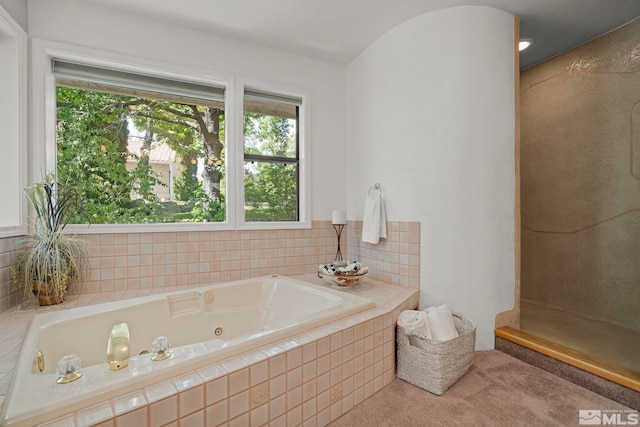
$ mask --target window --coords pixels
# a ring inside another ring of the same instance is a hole
[[[244,213],[246,222],[269,221],[298,221],[300,216],[299,209],[300,192],[299,141],[299,110],[301,99],[258,92],[245,89],[244,96],[244,192],[245,200]]]
[[[73,182],[83,202],[83,210],[72,222],[99,224],[201,222],[225,222],[225,88],[177,81],[61,61],[53,61],[56,90],[56,165],[58,182]]]
[[[218,229],[265,229],[310,227],[310,173],[308,151],[308,93],[304,90],[226,75],[213,75],[212,71],[164,64],[35,39],[33,46],[34,87],[34,129],[32,167],[34,171],[55,171],[58,182],[72,182],[80,192],[84,211],[75,218],[69,229],[77,233],[104,233],[207,230]]]
[[[0,174],[0,199],[3,203],[0,213],[0,237],[18,236],[26,233],[27,228],[25,199],[22,191],[25,186],[27,167],[26,159],[27,127],[27,36],[23,30],[0,5],[0,65],[0,135],[2,147]]]

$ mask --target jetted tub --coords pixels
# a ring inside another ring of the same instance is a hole
[[[34,318],[25,338],[13,381],[5,402],[1,426],[30,426],[128,392],[208,365],[276,341],[281,341],[307,330],[374,307],[370,300],[340,291],[281,276],[267,276],[257,278],[102,304],[38,314]],[[128,367],[115,371],[109,371],[106,361],[106,350],[112,325],[126,321],[130,334],[131,355]],[[76,354],[82,358],[82,377],[70,384],[57,384],[56,364],[59,359],[68,354]],[[145,351],[151,351],[151,344],[157,336],[166,336],[170,339],[172,357],[162,361],[151,361],[152,353],[138,355]],[[41,373],[36,360],[39,351],[44,357],[44,368]]]

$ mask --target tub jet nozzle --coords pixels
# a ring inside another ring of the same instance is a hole
[[[107,353],[107,362],[110,370],[118,370],[128,366],[130,354],[130,340],[129,331],[127,323],[120,323],[113,325],[108,342]]]

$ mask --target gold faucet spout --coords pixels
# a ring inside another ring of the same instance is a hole
[[[112,326],[107,348],[107,363],[110,370],[118,370],[128,366],[130,354],[130,340],[129,331],[127,323],[119,323]]]

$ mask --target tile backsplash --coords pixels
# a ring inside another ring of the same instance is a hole
[[[356,259],[368,267],[370,277],[386,282],[416,289],[420,289],[420,222],[387,222],[387,239],[381,239],[377,245],[366,243],[361,240],[362,232],[362,221],[348,221],[349,232],[347,236],[347,253],[349,257]]]
[[[12,290],[13,284],[10,269],[11,264],[13,263],[17,256],[21,247],[23,238],[21,237],[0,238],[0,313],[22,302],[24,298],[22,290]]]
[[[111,234],[80,235],[87,242],[90,269],[87,283],[74,285],[73,293],[90,293],[144,289],[171,291],[190,286],[256,277],[270,274],[293,275],[317,272],[318,265],[330,262],[334,259],[337,247],[336,235],[330,221],[313,221],[312,229],[286,230],[219,231]],[[369,267],[369,277],[397,285],[419,288],[420,223],[416,222],[388,222],[388,238],[375,245],[361,242],[362,221],[349,221],[343,233],[341,242],[345,259],[356,259]],[[0,313],[20,303],[23,297],[21,292],[11,292],[12,283],[9,267],[16,257],[22,238],[0,239]]]

